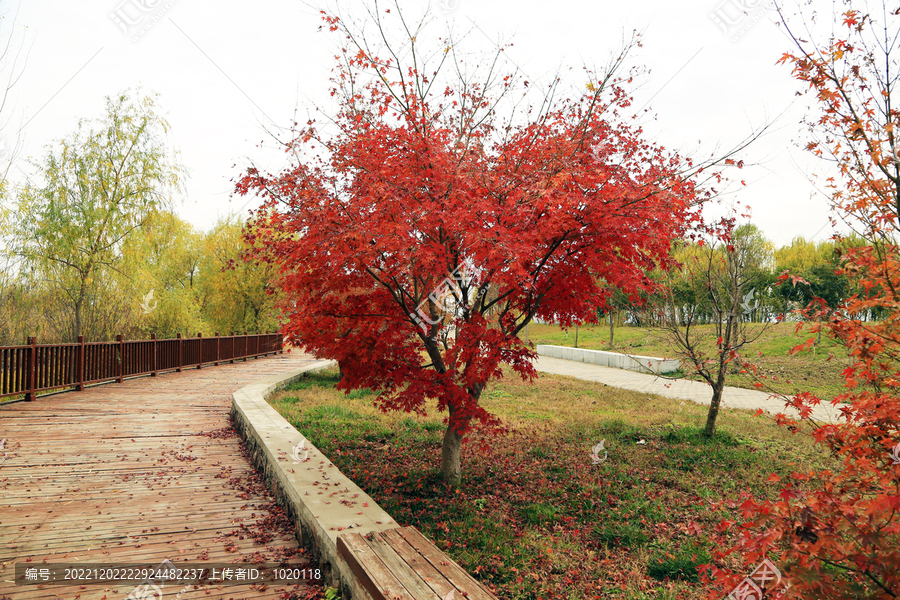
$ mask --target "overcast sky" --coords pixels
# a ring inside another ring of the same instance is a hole
[[[177,210],[199,229],[209,229],[219,217],[246,208],[246,199],[231,198],[232,180],[251,160],[272,170],[284,165],[285,155],[256,147],[268,137],[264,128],[288,127],[297,109],[302,117],[317,106],[327,110],[334,107],[327,93],[336,40],[334,34],[318,31],[321,22],[315,10],[296,0],[217,1],[197,0],[0,0],[0,35],[23,41],[28,63],[3,113],[14,118],[1,134],[6,138],[21,123],[24,156],[15,163],[11,178],[20,181],[33,172],[26,159],[43,155],[45,145],[74,131],[78,119],[103,116],[104,97],[138,85],[160,94],[160,105],[172,128],[171,140],[190,171],[185,200]],[[634,90],[635,106],[651,108],[651,116],[642,120],[648,135],[657,143],[704,159],[711,151],[729,149],[755,130],[771,123],[768,133],[742,154],[747,161],[760,164],[737,175],[748,183],[734,198],[752,208],[752,220],[779,246],[799,235],[821,241],[831,236],[826,198],[816,194],[810,178],[819,166],[795,145],[804,138],[798,121],[807,107],[787,66],[775,64],[788,45],[762,0],[671,0],[515,2],[492,0],[432,0],[433,18],[454,20],[459,29],[473,29],[466,41],[466,50],[490,52],[496,40],[510,40],[509,64],[535,81],[547,80],[561,66],[602,65],[621,45],[623,31],[644,30],[643,45],[631,59],[651,70]],[[409,1],[409,14],[421,14],[424,0]],[[340,6],[359,12],[360,2],[345,2]],[[742,16],[737,9],[742,3],[748,14]]]

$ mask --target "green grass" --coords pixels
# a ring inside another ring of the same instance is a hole
[[[651,557],[647,570],[648,575],[658,580],[677,579],[693,582],[699,582],[698,566],[710,563],[712,558],[709,552],[701,545],[689,544],[669,551],[658,551]]]
[[[522,508],[522,517],[525,522],[530,525],[543,525],[552,522],[559,511],[559,508],[545,504],[533,503]]]
[[[707,407],[543,373],[530,385],[508,372],[505,380],[490,385],[482,398],[483,407],[502,418],[510,433],[495,436],[474,432],[463,446],[463,484],[451,489],[439,476],[440,448],[445,424],[430,401],[424,414],[384,414],[374,405],[371,391],[354,398],[334,389],[338,374],[332,370],[312,374],[271,398],[269,402],[400,524],[416,526],[462,566],[504,598],[519,600],[553,597],[652,598],[700,598],[705,595],[695,578],[699,562],[708,558],[703,549],[725,547],[731,534],[715,530],[721,519],[739,519],[736,502],[743,491],[767,497],[778,493],[777,485],[765,480],[773,471],[785,479],[798,463],[805,469],[829,464],[806,436],[794,436],[766,420],[740,410],[720,413],[717,436],[708,440],[701,433]],[[592,446],[604,439],[608,459],[596,465],[589,459]]]
[[[634,549],[646,545],[650,539],[644,527],[638,524],[618,521],[614,521],[609,523],[598,524],[594,529],[594,533],[598,541],[608,548],[619,547]]]

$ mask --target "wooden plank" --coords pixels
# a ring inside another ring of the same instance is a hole
[[[36,399],[30,403],[0,404],[0,438],[6,439],[7,456],[0,470],[0,597],[31,599],[117,598],[121,600],[134,588],[115,588],[119,594],[103,592],[101,587],[13,586],[14,562],[116,564],[170,560],[227,564],[258,552],[277,561],[270,548],[290,554],[300,550],[292,526],[269,530],[267,506],[275,500],[268,492],[237,489],[227,481],[235,477],[245,482],[255,471],[241,454],[239,438],[200,435],[229,428],[232,391],[267,376],[290,371],[310,360],[294,354],[195,371],[128,380],[121,384],[99,386]],[[294,586],[270,586],[265,590],[254,590],[243,584],[187,590],[180,600],[242,598],[267,600],[296,592],[298,598],[322,585],[311,580]],[[240,527],[276,534],[274,538],[258,543]],[[85,357],[101,368],[110,367],[110,353]],[[303,553],[290,556],[289,564],[309,565]]]
[[[351,533],[338,536],[336,544],[338,553],[346,562],[362,587],[367,591],[374,600],[416,600],[414,596],[410,594],[376,553],[370,548],[366,539],[360,534]]]
[[[390,543],[383,536],[385,532],[374,535],[366,540],[373,551],[411,594],[418,600],[442,600],[421,576],[414,565],[408,563],[395,551]]]
[[[399,529],[386,530],[381,534],[399,556],[403,559],[440,598],[444,598],[452,591],[460,591],[454,586],[415,549],[402,536]]]
[[[448,556],[438,549],[435,545],[416,529],[411,526],[398,529],[399,534],[456,588],[462,592],[468,600],[499,600]]]

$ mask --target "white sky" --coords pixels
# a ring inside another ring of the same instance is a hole
[[[22,122],[23,157],[16,161],[10,179],[21,181],[34,172],[26,157],[42,157],[45,145],[74,131],[78,118],[102,117],[104,97],[135,86],[160,93],[160,105],[172,128],[171,139],[191,173],[180,214],[201,229],[209,229],[219,217],[241,209],[247,199],[231,198],[232,180],[250,160],[272,170],[286,164],[284,155],[256,147],[268,137],[263,128],[288,127],[296,110],[304,117],[316,104],[326,110],[335,108],[326,91],[337,37],[322,30],[316,11],[297,0],[256,0],[252,3],[229,0],[0,0],[0,36],[9,37],[15,16],[15,41],[24,38],[28,64],[3,114],[15,118],[0,134],[7,139]],[[577,69],[584,64],[602,66],[611,52],[619,49],[623,30],[644,29],[644,43],[632,60],[651,69],[634,93],[637,108],[648,103],[655,118],[643,119],[647,134],[658,143],[703,158],[716,149],[728,149],[768,122],[775,121],[768,133],[741,155],[749,162],[761,163],[738,174],[749,183],[735,197],[752,208],[752,219],[779,247],[798,235],[822,241],[832,235],[826,198],[816,194],[809,180],[814,168],[822,168],[795,145],[803,136],[798,122],[806,107],[787,66],[774,64],[789,46],[761,0],[633,0],[629,2],[558,0],[553,2],[481,0],[432,0],[435,19],[453,19],[461,30],[477,25],[465,49],[488,53],[497,39],[512,41],[508,56],[531,80],[547,81],[560,65]],[[710,15],[737,20],[736,6],[742,2],[751,12],[726,35]],[[110,15],[117,13],[138,22],[127,36]],[[426,0],[410,0],[405,14],[420,15]],[[360,1],[340,3],[359,13]]]

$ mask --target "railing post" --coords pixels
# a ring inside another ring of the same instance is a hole
[[[150,338],[152,342],[151,347],[152,356],[151,363],[151,377],[156,377],[158,373],[157,343],[156,339],[156,334],[152,333]]]
[[[215,366],[219,366],[220,362],[220,339],[219,332],[215,332],[216,342],[216,355]]]
[[[231,340],[231,358],[230,363],[233,364],[235,363],[235,332],[231,330],[230,334]]]
[[[36,342],[36,337],[26,337],[26,343],[31,346],[28,351],[29,372],[25,375],[28,377],[28,386],[27,391],[24,397],[25,401],[33,401],[35,396],[36,378],[36,361],[37,357]]]
[[[178,341],[178,361],[177,365],[176,372],[182,372],[183,358],[183,341],[181,333],[177,333],[176,337]]]
[[[243,334],[245,338],[244,343],[244,354],[243,361],[247,363],[249,351],[249,338],[248,333],[245,329],[244,334]]]
[[[203,345],[202,332],[198,332],[197,334],[199,350],[198,362],[197,369],[202,369],[203,362],[204,358],[203,353]]]
[[[84,336],[80,334],[77,338],[78,346],[76,358],[76,381],[75,390],[80,392],[84,390],[85,370],[85,351]]]
[[[283,354],[284,350],[283,349],[284,342],[283,333],[278,333],[277,336],[278,336],[277,340],[278,348],[278,354]]]
[[[116,340],[118,343],[119,349],[118,374],[117,383],[122,383],[124,379],[124,343],[123,336],[120,334],[116,336]]]

